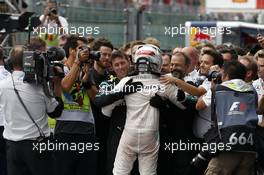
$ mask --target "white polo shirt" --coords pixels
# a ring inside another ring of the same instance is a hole
[[[261,97],[264,93],[264,81],[260,78],[258,79],[254,81],[253,80],[253,84],[252,82],[253,86],[257,92],[259,101]]]
[[[194,117],[193,129],[194,135],[199,138],[204,138],[204,134],[210,129],[211,125],[211,103],[211,93],[212,95],[210,88],[211,90],[211,82],[207,79],[206,78],[200,87],[203,87],[206,91],[207,92],[203,95],[202,96],[202,100],[205,102],[206,106],[207,107],[197,112],[199,113]]]
[[[13,141],[17,141],[29,139],[35,139],[40,136],[37,128],[28,115],[19,100],[14,90],[12,80],[13,76],[15,86],[19,93],[30,114],[46,136],[49,136],[49,132],[48,121],[47,113],[50,113],[54,111],[58,104],[55,98],[48,98],[44,93],[42,87],[27,83],[23,82],[23,80],[25,73],[21,71],[13,71],[12,76],[8,76],[7,78],[0,82],[0,104],[3,108],[4,118],[4,127],[5,127],[3,135],[5,139]]]
[[[189,81],[190,82],[196,83],[199,78],[199,73],[195,68],[193,71],[187,74],[188,75],[184,77],[184,81],[187,82]]]
[[[47,19],[50,17],[46,17],[48,18],[44,21],[43,26],[44,27],[45,27],[47,31],[45,31],[49,34],[60,34],[60,35],[64,33],[59,33],[59,30],[57,28],[59,27],[55,20],[51,20]],[[66,34],[65,32],[66,35],[68,31],[68,23],[66,19],[64,17],[60,16],[58,18],[61,24],[61,27],[65,30]],[[44,15],[41,15],[39,19],[42,21],[44,19]]]
[[[5,66],[0,66],[0,81],[1,81],[7,78],[10,74],[4,67]],[[4,115],[2,111],[2,107],[0,104],[0,126],[3,126],[4,125],[3,121]]]

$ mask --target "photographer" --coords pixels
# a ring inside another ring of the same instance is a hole
[[[100,57],[95,59],[94,66],[90,69],[89,73],[89,77],[90,81],[97,89],[98,90],[101,83],[109,79],[109,71],[108,69],[111,65],[109,60],[111,56],[113,50],[113,46],[111,42],[108,40],[104,38],[98,38],[93,42],[92,46],[92,50],[95,51],[100,51]],[[95,120],[96,130],[96,136],[100,145],[100,149],[98,154],[98,158],[97,171],[98,175],[105,175],[106,173],[106,168],[105,170],[106,164],[106,148],[108,132],[109,124],[109,118],[105,117],[101,112],[101,108],[97,106],[92,102],[92,108]]]
[[[49,1],[47,4],[47,6],[44,10],[44,14],[40,16],[40,19],[41,23],[38,27],[40,28],[38,30],[40,34],[40,37],[46,42],[48,47],[54,46],[58,46],[59,42],[59,37],[64,34],[67,34],[68,27],[68,23],[66,19],[58,14],[58,12],[57,3],[54,1]]]
[[[0,105],[0,173],[1,175],[5,175],[7,174],[6,167],[6,154],[5,143],[5,139],[3,138],[4,124],[4,115],[2,111],[3,110]],[[7,78],[10,74],[4,67],[4,51],[2,47],[0,47],[0,81],[1,81]]]
[[[55,118],[60,116],[63,109],[63,105],[61,99],[57,96],[60,96],[60,81],[54,84],[56,93],[56,99],[47,97],[44,92],[42,86],[27,83],[23,81],[25,74],[23,71],[23,54],[24,50],[22,46],[15,46],[10,53],[10,60],[14,70],[10,76],[0,82],[0,104],[3,108],[4,120],[4,131],[3,135],[6,140],[7,156],[7,167],[9,175],[25,175],[29,174],[36,175],[42,175],[53,174],[53,161],[51,153],[46,150],[40,154],[38,148],[33,147],[39,144],[45,144],[41,140],[45,141],[49,136],[48,119],[47,114],[51,117]]]
[[[64,102],[64,110],[61,117],[57,121],[55,128],[55,139],[61,144],[66,145],[86,145],[84,150],[79,150],[79,146],[77,150],[58,150],[55,154],[57,174],[60,175],[81,175],[89,173],[91,175],[96,175],[96,153],[99,145],[96,146],[95,139],[95,134],[94,117],[91,108],[90,100],[95,97],[95,91],[92,91],[94,87],[88,78],[89,76],[89,70],[92,66],[90,62],[89,49],[83,45],[78,45],[78,37],[73,35],[68,38],[64,47],[68,58],[64,65],[64,69],[65,77],[63,78],[61,83],[63,92],[62,94],[62,98]]]
[[[258,104],[257,99],[257,95],[252,85],[248,84],[244,81],[247,73],[246,67],[238,61],[227,61],[223,67],[224,71],[222,77],[222,81],[221,85],[217,85],[213,91],[212,109],[213,109],[212,116],[212,127],[205,137],[209,143],[221,143],[226,145],[225,149],[218,152],[217,156],[210,161],[205,174],[209,175],[213,174],[218,175],[226,174],[249,175],[253,174],[256,155],[254,139],[255,135],[254,131],[257,125],[258,120],[257,113],[257,108]]]

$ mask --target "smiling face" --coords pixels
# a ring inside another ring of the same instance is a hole
[[[112,50],[111,48],[105,46],[101,46],[99,50],[101,55],[100,60],[99,58],[99,62],[98,60],[97,63],[100,67],[105,68],[109,67],[109,60],[111,56]]]
[[[173,55],[171,59],[171,72],[176,71],[180,72],[182,76],[184,76],[186,75],[188,67],[190,66],[186,64],[185,59],[183,55],[177,54],[179,55]],[[180,77],[182,78],[184,77]]]
[[[214,58],[212,56],[205,54],[201,57],[200,62],[200,74],[202,75],[206,75],[204,76],[208,75],[209,71],[211,66],[213,66],[213,62]]]
[[[115,72],[118,79],[121,79],[127,76],[129,69],[129,65],[130,67],[129,61],[125,58],[120,57],[116,57],[116,58],[112,60],[112,67],[114,71]]]

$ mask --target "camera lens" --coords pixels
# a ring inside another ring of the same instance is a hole
[[[89,59],[90,58],[96,61],[100,61],[99,60],[101,56],[100,51],[91,51],[89,55]]]

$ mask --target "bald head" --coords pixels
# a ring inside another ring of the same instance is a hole
[[[192,72],[198,64],[199,58],[199,53],[197,49],[193,47],[184,47],[182,50],[182,52],[186,54],[190,59],[191,60],[191,64],[189,68],[188,72]]]

